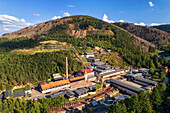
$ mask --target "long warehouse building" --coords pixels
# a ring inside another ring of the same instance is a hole
[[[158,82],[146,79],[139,77],[135,77],[135,80],[141,82],[154,86],[158,84]]]
[[[115,79],[109,79],[109,82],[113,84],[114,85],[118,85],[116,86],[121,87],[127,89],[136,93],[138,93],[142,90],[144,89],[140,88],[139,88],[128,84]]]

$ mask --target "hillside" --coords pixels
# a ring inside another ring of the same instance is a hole
[[[170,25],[161,25],[157,26],[151,26],[153,27],[166,32],[170,33]]]
[[[146,40],[155,44],[156,44],[157,47],[161,48],[161,47],[163,48],[168,45],[169,45],[170,39],[170,34],[164,31],[154,28],[146,26],[142,26],[136,25],[132,23],[121,23],[119,22],[114,24],[122,28],[135,35]]]
[[[152,56],[151,52],[154,52],[154,44],[135,36],[120,28],[112,24],[107,23],[101,20],[88,16],[73,16],[67,17],[57,20],[53,20],[39,24],[35,27],[29,27],[9,34],[5,34],[3,38],[0,38],[0,71],[1,69],[0,78],[0,90],[8,89],[12,89],[13,86],[25,84],[29,83],[33,83],[51,78],[51,74],[58,73],[65,74],[65,57],[67,56],[69,60],[69,74],[72,74],[82,69],[82,62],[78,61],[72,53],[86,52],[90,50],[93,50],[96,46],[105,49],[111,49],[114,54],[107,54],[103,56],[99,56],[104,62],[107,58],[108,63],[114,66],[118,66],[125,67],[131,65],[137,68],[145,67],[150,68],[150,62],[154,62],[153,61],[154,56]],[[166,60],[159,57],[155,63],[165,64]]]
[[[106,24],[106,23],[102,21],[92,17],[86,16],[69,16],[71,17],[66,17],[59,19],[49,21],[45,22],[32,26],[21,29],[21,30],[10,33],[7,33],[3,35],[3,37],[7,37],[8,39],[12,39],[20,37],[32,37],[38,34],[39,35],[44,33],[48,33],[50,31],[55,29],[56,30],[60,31],[60,33],[67,33],[69,35],[79,37],[83,37],[88,36],[86,35],[90,33],[89,32],[97,33],[97,32],[105,34],[114,35],[113,31],[102,29],[102,24]],[[96,26],[91,25],[90,21],[85,21],[85,23],[80,22],[85,20],[83,19],[87,19],[95,21],[96,19]]]
[[[46,34],[54,32],[57,32],[58,35],[65,35],[79,37],[85,37],[92,34],[97,34],[112,35],[114,36],[118,31],[119,30],[123,30],[119,28],[118,27],[103,21],[93,17],[88,16],[78,15],[79,16],[74,16],[66,17],[59,19],[49,21],[41,23],[37,25],[28,27],[25,28],[15,32],[9,33],[4,34],[3,37],[5,37],[9,39],[12,39],[20,37],[29,37],[27,38],[35,37],[38,35]],[[143,40],[139,37],[132,36],[136,38],[136,39],[133,40],[133,42],[136,46],[140,48],[140,50],[145,51],[145,52],[149,50],[149,46],[153,47],[154,49],[155,45],[145,40]],[[112,30],[110,26],[114,27],[114,29],[119,29],[117,30]],[[143,43],[145,44],[140,44]],[[47,36],[46,38],[48,38]]]

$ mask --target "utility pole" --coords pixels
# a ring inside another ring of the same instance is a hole
[[[68,79],[68,60],[66,56],[66,79]]]

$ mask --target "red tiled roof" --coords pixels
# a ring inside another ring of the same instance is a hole
[[[88,73],[95,72],[89,69],[83,69],[80,71],[84,73],[86,71]]]
[[[44,85],[47,83],[43,82],[38,86]]]

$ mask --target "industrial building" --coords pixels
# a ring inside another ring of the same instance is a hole
[[[159,83],[158,82],[146,79],[139,77],[135,77],[133,81],[136,81],[144,83],[150,85],[155,86]]]
[[[110,79],[106,82],[110,82],[112,86],[116,87],[120,90],[127,93],[127,94],[132,95],[133,95],[140,92],[140,91],[144,89],[140,88],[139,88],[129,84],[123,82],[115,79]]]
[[[95,67],[98,66],[105,65],[107,63],[101,62],[95,62],[91,64],[91,65]]]
[[[90,90],[84,87],[83,88],[79,88],[76,90],[74,92],[78,98],[82,98],[83,97],[88,96],[88,92]]]
[[[66,91],[65,96],[65,97],[69,99],[69,101],[70,101],[75,99],[75,93],[72,91],[68,89],[64,90]]]
[[[110,77],[121,74],[123,74],[125,71],[122,69],[115,71],[106,71],[101,73],[96,76],[98,77],[105,78]]]
[[[46,93],[49,92],[63,88],[68,87],[70,86],[70,82],[67,78],[66,80],[62,80],[48,83],[41,84],[40,86],[40,90],[42,93]]]
[[[96,57],[88,57],[87,60],[89,62],[97,62],[101,61],[101,59]]]
[[[69,101],[76,99],[75,98],[75,93],[72,91],[68,89],[64,89],[66,90],[61,90],[57,92],[50,95],[48,96],[51,98],[61,97],[64,96],[69,99]]]
[[[19,90],[14,92],[10,90],[8,90],[6,91],[1,94],[0,95],[0,99],[8,99],[10,97],[14,97],[12,98],[19,97],[24,97],[26,93],[25,94],[25,90]]]
[[[48,96],[51,98],[54,98],[64,96],[65,94],[65,90],[61,90],[58,92],[54,93]]]

